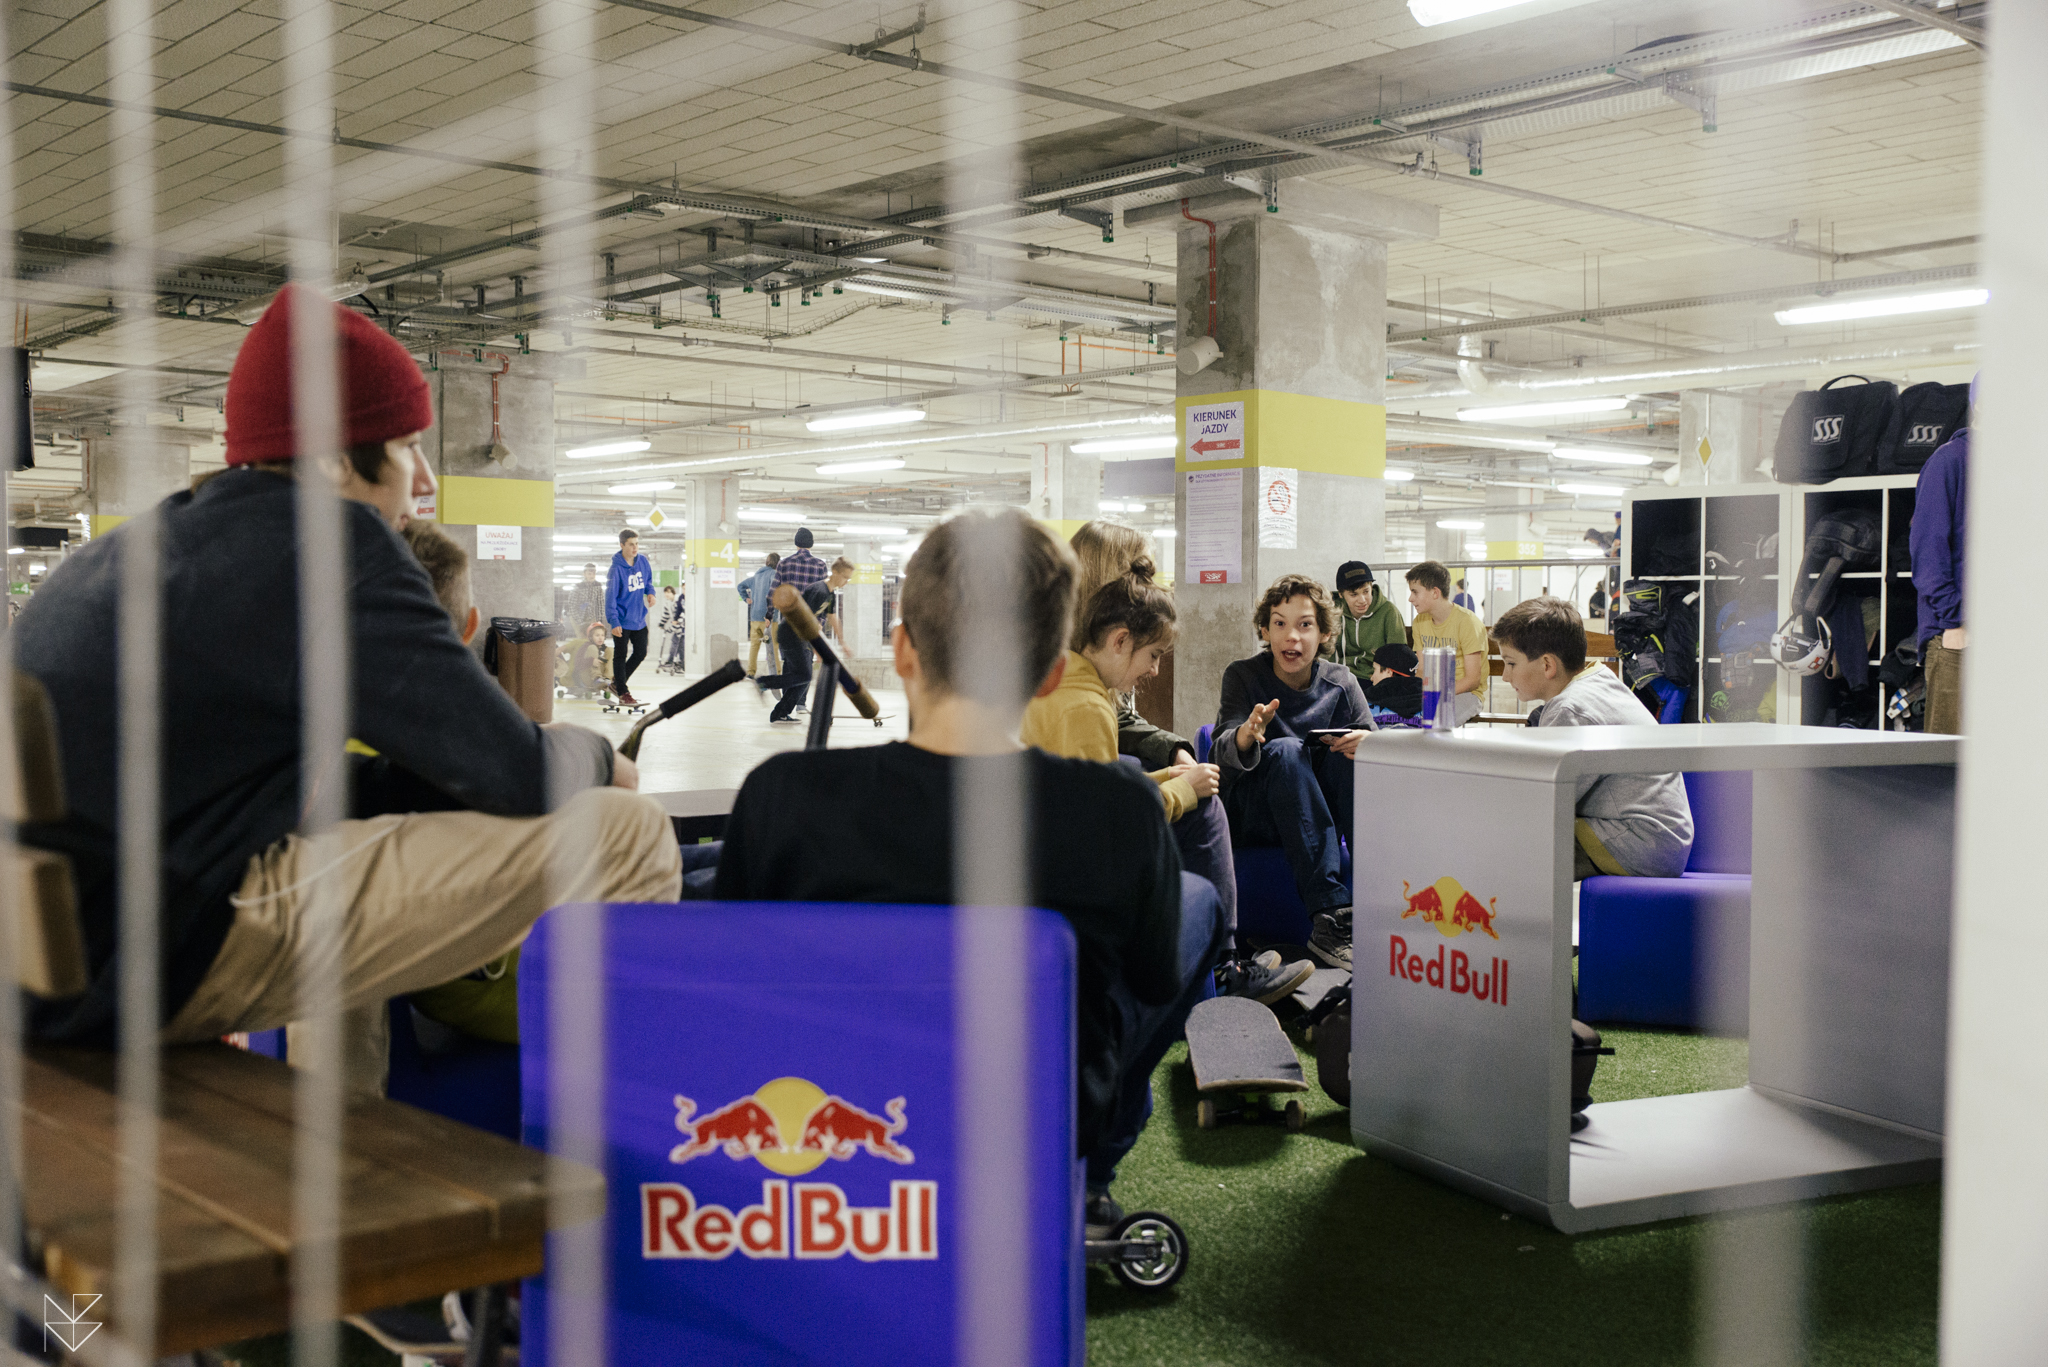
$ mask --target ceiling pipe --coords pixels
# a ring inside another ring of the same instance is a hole
[[[1511,398],[1538,401],[1615,396],[1644,391],[1663,392],[1757,384],[1803,379],[1816,370],[1879,363],[1898,367],[1972,364],[1980,344],[1972,341],[1932,347],[1847,346],[1802,351],[1779,349],[1727,354],[1699,362],[1669,361],[1543,371],[1503,380],[1487,376],[1477,361],[1460,361],[1460,373],[1467,383],[1397,396],[1397,401],[1448,404],[1467,398]]]
[[[1985,48],[1985,31],[1927,9],[1908,0],[1862,0],[1874,8],[1891,13],[1958,38],[1981,53]]]

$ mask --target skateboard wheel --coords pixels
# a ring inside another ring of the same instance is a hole
[[[1163,1214],[1148,1211],[1130,1214],[1115,1229],[1113,1239],[1126,1244],[1141,1242],[1150,1246],[1142,1251],[1127,1248],[1111,1264],[1112,1272],[1123,1284],[1136,1290],[1163,1291],[1174,1285],[1184,1275],[1188,1261],[1188,1243],[1185,1233],[1177,1223]]]
[[[1211,1099],[1205,1098],[1198,1101],[1197,1118],[1198,1127],[1202,1129],[1213,1129],[1217,1127],[1218,1119],[1216,1103]]]
[[[1305,1108],[1300,1100],[1289,1100],[1285,1106],[1285,1124],[1289,1131],[1298,1132],[1305,1128],[1306,1120]]]

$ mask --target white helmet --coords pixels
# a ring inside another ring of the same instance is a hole
[[[1825,669],[1832,650],[1831,634],[1825,619],[1815,618],[1813,634],[1799,629],[1799,617],[1795,616],[1780,627],[1769,641],[1770,656],[1780,667],[1797,676],[1817,675]]]

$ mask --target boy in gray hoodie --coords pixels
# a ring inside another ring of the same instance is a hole
[[[1503,678],[1522,700],[1541,703],[1527,723],[1532,726],[1605,725],[1656,725],[1654,717],[1610,669],[1586,663],[1586,634],[1577,608],[1563,599],[1545,596],[1521,602],[1502,615],[1491,631],[1503,657]],[[1575,881],[1596,873],[1674,878],[1685,870],[1694,833],[1686,791],[1679,773],[1582,776],[1575,803]]]

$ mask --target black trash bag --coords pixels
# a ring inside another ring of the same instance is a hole
[[[496,676],[498,669],[498,643],[501,638],[511,644],[524,644],[551,638],[563,634],[567,629],[563,624],[535,619],[499,616],[490,618],[490,628],[486,635],[483,660],[486,670]]]

